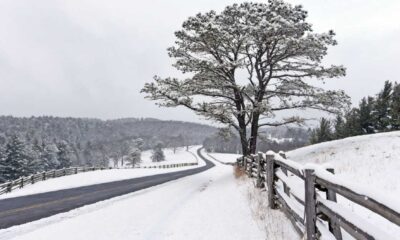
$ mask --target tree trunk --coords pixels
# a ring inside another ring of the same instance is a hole
[[[255,154],[257,149],[258,128],[259,117],[261,115],[258,113],[254,113],[251,125],[250,140],[250,154]]]
[[[246,156],[250,154],[249,147],[247,139],[247,131],[244,117],[243,116],[239,116],[238,118],[239,126],[239,133],[242,149],[242,153],[245,157]]]

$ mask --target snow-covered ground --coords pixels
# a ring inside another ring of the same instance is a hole
[[[187,169],[199,167],[204,165],[204,161],[199,161],[199,165],[193,166],[175,168],[157,169],[151,169],[135,168],[103,170],[82,173],[51,179],[33,184],[34,185],[28,185],[21,189],[17,189],[10,193],[6,194],[0,195],[0,199],[22,196],[65,189],[91,185],[96,184],[115,181],[141,177],[164,173],[184,170]],[[195,162],[197,161],[196,152],[200,146],[190,147],[189,152],[181,149],[174,154],[172,151],[165,151],[166,160],[158,164],[169,164],[176,163]],[[150,161],[145,155],[143,159],[146,164]],[[153,167],[155,164],[151,164]]]
[[[239,154],[223,153],[208,153],[209,156],[214,159],[223,163],[228,163],[228,164],[232,163],[236,163],[237,158],[241,156]]]
[[[380,199],[397,199],[397,201],[390,203],[400,210],[400,131],[394,132],[352,137],[341,140],[334,141],[313,145],[295,150],[287,153],[288,158],[303,164],[309,163],[328,164],[334,167],[337,175],[341,180],[367,190],[376,196]],[[400,228],[389,222],[381,217],[358,205],[354,204],[343,198],[339,198],[338,202],[345,207],[349,211],[366,218],[371,225],[379,228],[391,236],[395,239],[400,239]]]
[[[230,239],[234,240],[249,239],[255,240],[266,238],[264,227],[257,222],[250,206],[249,200],[253,195],[248,193],[248,186],[234,177],[233,167],[215,162],[216,166],[202,173],[190,176],[137,192],[90,205],[65,213],[30,223],[0,231],[0,239],[33,240],[60,239],[88,240],[92,239],[101,240],[117,239],[121,240],[128,239],[172,239],[176,240],[185,239]]]
[[[193,149],[197,150],[200,146],[189,147],[189,151],[186,151],[186,147],[183,147],[177,148],[175,153],[173,149],[169,148],[163,149],[165,156],[165,161],[161,162],[152,162],[151,157],[152,153],[151,150],[145,151],[143,151],[142,156],[142,161],[140,165],[141,167],[150,166],[155,166],[167,164],[189,163],[194,163],[198,162],[197,155],[196,155],[194,150]]]

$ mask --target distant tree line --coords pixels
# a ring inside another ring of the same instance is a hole
[[[124,166],[129,165],[133,167],[140,163],[142,151],[148,149],[156,149],[156,162],[164,159],[160,146],[174,148],[191,145],[201,144],[205,137],[213,133],[216,129],[206,125],[175,121],[162,121],[154,119],[123,119],[104,121],[96,119],[44,117],[19,118],[8,116],[0,116],[0,182],[11,180],[37,172],[73,166],[109,166],[110,162],[115,166]],[[169,143],[164,145],[157,144],[161,142]]]
[[[333,121],[325,118],[321,118],[318,128],[313,129],[310,138],[310,143],[313,144],[352,136],[400,130],[400,84],[396,82],[394,83],[386,81],[382,90],[372,98],[372,96],[364,97],[360,102],[358,107],[355,107],[345,113],[344,116],[338,115]]]
[[[257,151],[261,151],[265,152],[269,150],[278,151],[287,151],[304,146],[308,144],[311,131],[311,129],[306,129],[298,127],[282,127],[272,127],[261,129],[259,135],[259,141],[257,145]],[[235,135],[223,135],[217,133],[210,136],[204,140],[203,145],[208,151],[212,152],[233,153],[237,153],[242,154],[240,141],[239,136]]]

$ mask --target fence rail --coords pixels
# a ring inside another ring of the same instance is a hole
[[[320,239],[322,235],[332,239],[342,240],[342,230],[344,230],[356,239],[364,240],[377,239],[391,239],[385,232],[380,230],[355,213],[349,213],[349,211],[336,202],[338,194],[354,203],[360,205],[381,216],[396,225],[400,227],[400,214],[392,203],[378,200],[376,196],[372,196],[362,193],[360,189],[343,181],[334,175],[334,169],[330,168],[324,169],[320,166],[309,166],[305,167],[293,161],[286,159],[285,152],[275,153],[270,151],[265,154],[261,153],[254,155],[241,157],[237,159],[238,166],[243,168],[249,177],[256,178],[256,185],[257,187],[266,189],[269,202],[269,207],[273,209],[281,209],[288,217],[299,234],[306,236],[306,240],[315,240]]]

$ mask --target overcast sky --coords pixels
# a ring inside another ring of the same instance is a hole
[[[182,23],[188,16],[213,9],[219,11],[226,5],[242,1],[226,0],[141,0],[73,0],[0,0],[0,115],[30,116],[47,115],[102,118],[109,119],[124,117],[151,117],[176,120],[199,121],[198,117],[183,108],[173,109],[162,109],[155,106],[153,102],[143,99],[143,95],[139,93],[144,83],[150,81],[154,75],[169,76],[176,74],[167,55],[166,48],[172,45],[174,38],[173,32],[179,29]],[[364,96],[374,94],[382,87],[385,80],[400,81],[397,73],[400,69],[400,0],[293,0],[289,2],[303,5],[309,12],[309,20],[317,31],[335,30],[340,45],[330,49],[327,62],[334,64],[344,64],[347,68],[347,76],[340,79],[327,80],[326,88],[344,89],[356,103]]]

